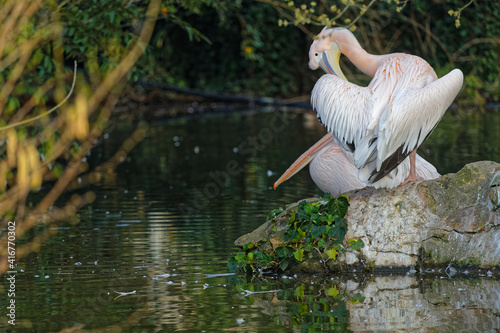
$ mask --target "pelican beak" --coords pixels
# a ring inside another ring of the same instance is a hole
[[[339,64],[339,60],[341,52],[340,46],[335,41],[331,41],[329,50],[323,52],[319,65],[327,74],[331,74],[335,75],[344,80],[347,81],[347,80],[342,72]]]
[[[328,133],[298,158],[273,185],[274,190],[281,184],[290,178],[311,162],[318,152],[322,150],[326,146],[334,141],[334,138],[332,134]]]

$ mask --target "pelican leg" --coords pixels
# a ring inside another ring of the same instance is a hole
[[[423,179],[422,177],[418,177],[416,174],[416,169],[415,165],[416,159],[416,149],[409,154],[410,162],[410,173],[406,180],[402,183],[401,184],[400,186],[407,184],[407,183]]]

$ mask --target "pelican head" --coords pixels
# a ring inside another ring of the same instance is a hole
[[[318,38],[311,45],[309,53],[309,66],[313,71],[320,67],[328,74],[333,74],[346,81],[347,81],[340,68],[339,61],[341,50],[340,45],[336,41],[332,40],[333,33],[336,29],[326,29],[326,26],[318,36]]]

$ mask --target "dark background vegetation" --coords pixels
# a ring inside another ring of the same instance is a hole
[[[140,77],[184,87],[213,91],[285,97],[291,97],[309,94],[320,72],[311,72],[307,67],[309,47],[312,41],[312,36],[317,34],[324,25],[304,25],[310,35],[292,25],[279,26],[278,21],[284,17],[271,4],[257,1],[245,0],[210,6],[201,4],[196,12],[187,8],[179,9],[176,14],[203,34],[210,42],[204,39],[189,41],[189,34],[167,16],[157,24],[154,37],[149,49],[149,64],[155,63],[154,70],[141,63],[138,68],[144,72]],[[465,74],[465,87],[460,97],[461,102],[475,103],[498,102],[500,94],[500,62],[498,58],[500,29],[500,2],[491,0],[473,2],[460,12],[459,27],[456,26],[456,16],[449,13],[465,6],[469,1],[459,0],[443,1],[409,0],[400,12],[395,1],[379,1],[373,4],[356,24],[355,35],[369,52],[377,54],[395,52],[405,52],[421,56],[433,66],[440,77],[453,68],[460,68]],[[368,82],[368,78],[361,74],[344,59],[349,80]],[[353,5],[336,24],[340,26],[360,15],[360,10]],[[329,5],[342,6],[342,1],[324,1]]]
[[[226,1],[196,0],[182,1],[162,1],[162,8],[150,43],[133,71],[128,74],[132,84],[142,81],[157,82],[185,88],[227,93],[239,93],[286,98],[302,96],[306,99],[320,73],[310,71],[307,66],[308,57],[307,53],[313,37],[323,26],[317,19],[311,18],[305,22],[295,21],[302,4],[311,9],[311,1],[246,0]],[[418,55],[429,61],[440,77],[456,67],[465,73],[465,86],[459,98],[459,103],[480,104],[499,101],[500,62],[498,58],[500,29],[500,2],[495,0],[475,1],[454,0],[373,1],[320,1],[314,2],[315,13],[334,17],[329,7],[348,8],[335,23],[339,26],[346,26],[361,14],[363,5],[371,5],[356,23],[354,33],[369,52],[377,54],[395,52],[404,52]],[[77,2],[66,2],[58,6],[64,26],[64,56],[68,65],[75,59],[85,65],[89,54],[98,54],[100,70],[104,71],[116,65],[111,60],[134,41],[141,24],[138,19],[144,12],[147,4],[142,1],[129,2],[124,6],[120,0],[88,0]],[[54,69],[50,48],[36,51],[41,60],[35,72],[42,78],[52,77]],[[365,83],[370,80],[354,68],[344,58],[343,65],[349,80]],[[141,85],[135,85],[134,90],[141,92]],[[42,11],[38,19],[45,18]],[[277,24],[281,20],[290,24]],[[55,10],[47,6],[46,10]]]

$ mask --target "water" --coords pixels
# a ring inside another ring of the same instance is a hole
[[[271,185],[294,160],[323,134],[314,117],[303,113],[245,113],[182,118],[152,125],[146,138],[114,172],[108,172],[100,183],[87,187],[96,194],[96,201],[80,211],[77,219],[56,226],[57,234],[42,245],[39,252],[31,254],[19,263],[16,281],[16,332],[58,332],[66,328],[79,327],[82,332],[208,332],[231,331],[260,332],[337,331],[448,331],[452,332],[495,331],[500,329],[500,284],[484,271],[483,277],[452,277],[448,271],[420,275],[386,276],[277,276],[249,281],[227,274],[226,259],[237,251],[233,244],[236,238],[258,227],[272,209],[321,193],[313,184],[307,171],[303,171],[274,191]],[[500,112],[490,110],[486,114],[448,115],[419,152],[443,173],[457,171],[466,163],[482,159],[499,160],[500,134]],[[89,158],[91,164],[98,165],[113,155],[121,142],[133,131],[135,124],[118,122],[109,138],[103,140]],[[5,291],[9,285],[2,277],[0,305],[5,310]],[[3,312],[0,316],[0,331],[12,331]]]

